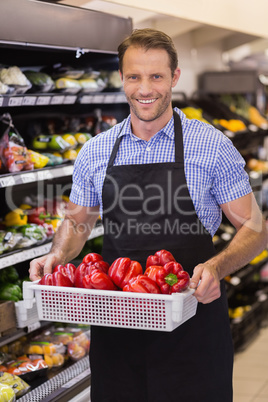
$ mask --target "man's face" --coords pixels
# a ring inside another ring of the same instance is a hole
[[[147,50],[131,46],[126,50],[123,61],[123,72],[121,76],[123,83],[125,93],[132,113],[140,120],[147,122],[153,121],[167,114],[171,109],[171,102],[172,88],[176,85],[181,71],[177,69],[172,77],[168,53],[163,49],[151,49]]]

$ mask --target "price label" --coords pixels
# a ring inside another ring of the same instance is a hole
[[[37,98],[36,105],[49,105],[51,97],[49,96],[40,96]]]
[[[31,106],[35,105],[36,100],[36,96],[24,96],[23,101],[23,105],[26,106]]]
[[[109,104],[111,104],[115,102],[115,95],[109,94],[110,95],[105,95],[104,99],[104,103]]]
[[[32,332],[37,329],[41,327],[41,323],[38,321],[35,322],[29,325],[28,325],[27,329],[28,327],[28,332]]]
[[[0,178],[0,187],[7,187],[15,185],[15,180],[13,176],[8,176]]]
[[[76,102],[77,96],[73,95],[67,95],[67,97],[66,95],[63,103],[66,104],[74,104]]]
[[[58,96],[53,96],[51,100],[51,104],[56,105],[63,104],[65,96],[63,95],[56,95]]]
[[[65,176],[69,176],[73,174],[73,166],[65,166],[67,167],[63,167],[63,172]]]
[[[119,94],[121,95],[117,95],[116,98],[116,103],[125,103],[127,102],[126,98],[124,94]]]
[[[85,104],[91,104],[93,100],[93,96],[89,95],[85,95],[80,98],[80,103]]]
[[[93,99],[93,103],[103,103],[104,99],[104,95],[95,95]]]
[[[37,181],[37,179],[35,173],[26,173],[28,174],[23,174],[21,175],[21,179],[24,184],[27,183]]]
[[[21,106],[23,101],[23,97],[12,97],[9,99],[8,106],[14,107],[15,106]]]
[[[52,171],[46,170],[42,171],[38,171],[37,174],[38,181],[47,180],[51,179],[55,176],[50,172]]]
[[[0,96],[0,108],[3,104],[4,98]]]

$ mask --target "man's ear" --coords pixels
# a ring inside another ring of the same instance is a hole
[[[174,72],[172,80],[172,87],[175,87],[178,82],[178,81],[180,77],[181,71],[178,67]]]

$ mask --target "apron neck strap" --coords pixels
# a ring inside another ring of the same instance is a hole
[[[174,122],[174,126],[175,148],[175,162],[184,162],[183,141],[182,129],[181,120],[179,115],[177,112],[173,111]],[[108,167],[109,168],[113,166],[114,162],[119,146],[120,143],[122,139],[122,136],[120,136],[126,122],[126,119],[124,123],[122,126],[118,135],[111,154],[110,157],[107,168]]]

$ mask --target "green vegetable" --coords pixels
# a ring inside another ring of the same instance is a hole
[[[12,283],[16,283],[19,279],[19,275],[15,267],[13,266],[9,266],[11,267],[7,267],[0,270],[0,282],[5,283],[9,282]]]
[[[0,300],[10,300],[16,302],[20,300],[22,300],[22,292],[19,286],[15,284],[11,283],[0,284]]]
[[[39,225],[32,224],[28,224],[20,227],[19,226],[19,230],[23,235],[24,236],[37,241],[44,240],[46,237],[46,233],[45,228],[44,228]]]

